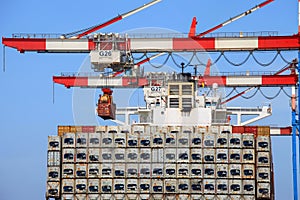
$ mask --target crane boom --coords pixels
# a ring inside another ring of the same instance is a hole
[[[202,37],[216,30],[233,22],[243,17],[248,15],[261,8],[274,1],[275,0],[268,0],[264,2],[238,15],[234,17],[233,17],[226,21],[208,30],[197,35],[196,37]]]
[[[126,13],[119,15],[116,17],[106,22],[99,25],[94,26],[81,33],[76,36],[70,37],[73,39],[77,39],[82,38],[82,37],[94,32],[109,25],[121,20],[132,15],[145,9],[163,0],[154,0],[152,1]]]

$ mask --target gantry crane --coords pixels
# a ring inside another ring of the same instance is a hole
[[[2,37],[2,45],[17,49],[21,53],[29,51],[52,53],[89,53],[91,62],[95,71],[102,71],[107,67],[111,68],[115,75],[127,69],[133,69],[145,61],[140,61],[139,64],[133,62],[132,54],[139,53],[160,53],[183,52],[197,52],[201,51],[212,52],[239,51],[299,51],[300,47],[300,34],[280,36],[270,34],[257,36],[255,35],[239,35],[239,37],[211,37],[208,34],[218,29],[271,3],[274,0],[267,0],[249,10],[226,21],[210,29],[199,34],[196,34],[197,19],[193,18],[189,33],[186,37],[168,36],[170,35],[158,37],[154,35],[149,37],[140,37],[114,33],[108,34],[99,33],[91,35],[95,31],[121,20],[133,14],[151,6],[162,0],[153,0],[153,1],[129,12],[118,16],[104,23],[83,30],[51,37],[46,35],[32,34],[15,34],[10,38]],[[202,76],[196,75],[187,77],[191,80],[194,81],[200,86],[209,87],[216,83],[220,86],[229,87],[251,87],[242,93],[243,94],[255,87],[263,87],[288,86],[292,88],[293,152],[294,187],[294,200],[298,198],[297,182],[296,147],[296,129],[299,129],[299,124],[300,120],[296,121],[296,87],[299,81],[299,68],[295,60],[289,68],[292,72],[287,75],[282,75],[280,71],[274,74],[268,75],[254,75],[244,74],[240,76],[212,76],[206,73]],[[108,77],[92,76],[53,76],[53,82],[69,87],[90,87],[109,88],[140,87],[153,84],[155,85],[160,84],[157,80],[149,79],[144,76],[130,76],[118,77],[113,75]],[[111,89],[105,89],[106,93],[111,96]],[[300,98],[300,92],[298,89],[298,98]],[[286,134],[286,128],[281,133]],[[238,97],[240,93],[234,97]]]

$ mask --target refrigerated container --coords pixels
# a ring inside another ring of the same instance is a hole
[[[61,153],[58,151],[48,151],[47,154],[47,165],[48,167],[55,166],[60,166],[61,164]]]
[[[254,164],[243,164],[242,167],[242,179],[255,179],[256,169]]]
[[[113,182],[113,192],[114,194],[121,193],[125,193],[125,188],[126,186],[125,179],[114,179]]]
[[[101,200],[101,198],[100,194],[88,194],[87,197],[88,200]]]
[[[202,178],[203,176],[203,164],[197,163],[199,164],[193,163],[191,164],[190,165],[190,177],[193,178]]]
[[[217,195],[216,198],[218,200],[230,200],[230,197],[229,196],[224,194],[225,195]]]
[[[114,130],[109,130],[106,132],[101,134],[101,147],[104,148],[114,147],[114,137],[117,132]]]
[[[139,147],[139,139],[140,135],[143,135],[144,131],[144,126],[132,126],[132,130],[127,134],[127,147]]]
[[[242,146],[242,134],[236,133],[232,133],[234,134],[230,134],[229,137],[229,148],[241,148]]]
[[[192,194],[191,196],[191,200],[203,200],[204,196],[203,198],[203,195],[196,194]]]
[[[75,200],[86,200],[87,199],[87,195],[85,194],[76,194],[75,196]]]
[[[168,163],[175,163],[177,159],[176,157],[177,155],[177,149],[175,148],[168,148],[164,149],[164,161]]]
[[[126,141],[127,137],[128,133],[129,135],[129,131],[126,129],[122,130],[119,131],[121,132],[119,132],[114,135],[114,147],[126,147],[127,139]]]
[[[190,149],[188,148],[177,148],[177,154],[176,159],[177,157],[177,162],[186,163],[190,162]]]
[[[262,183],[258,182],[257,185],[257,198],[260,199],[258,198],[265,199],[263,198],[267,199],[270,199],[271,197],[271,190],[270,183]]]
[[[97,133],[89,133],[88,142],[88,147],[91,148],[98,148],[103,146],[101,144],[100,146],[101,137],[103,133],[95,132]]]
[[[76,149],[76,155],[75,162],[78,163],[87,163],[88,152],[86,148],[84,149]]]
[[[60,181],[60,167],[47,167],[48,174],[47,179],[47,181]]]
[[[229,186],[228,181],[230,180],[226,179],[217,179],[216,182],[216,193],[219,194],[229,194]]]
[[[178,200],[190,200],[191,199],[191,195],[189,194],[179,194],[178,196]]]
[[[241,176],[242,166],[241,164],[229,164],[229,178],[236,179],[241,179],[242,175]]]
[[[177,179],[164,179],[164,185],[163,192],[166,193],[177,193]]]
[[[201,163],[203,162],[202,149],[200,148],[194,148],[190,149],[191,155],[190,157],[192,158],[190,159],[192,163]]]
[[[190,179],[178,179],[177,182],[177,186],[178,184],[177,189],[178,187],[177,193],[182,194],[189,194],[190,192]]]
[[[140,148],[139,157],[139,161],[142,162],[140,163],[151,162],[151,149],[149,148],[142,148],[141,150]]]
[[[75,200],[75,195],[71,194],[62,194],[62,198],[60,199],[65,200]]]
[[[191,145],[189,146],[194,147],[202,148],[203,136],[206,132],[206,128],[201,127],[197,127],[190,137],[191,141]]]
[[[96,126],[95,128],[95,132],[98,133],[102,134],[106,132],[106,126]]]
[[[110,195],[113,191],[113,179],[101,179],[101,184],[100,182],[101,188],[101,193],[110,193]],[[101,199],[106,199],[104,195],[104,198]],[[109,195],[105,196],[108,197],[109,197]]]
[[[170,194],[172,193],[163,195],[163,198],[166,200],[176,200],[176,195],[174,194]],[[161,196],[161,195],[160,194],[160,196]],[[157,198],[158,198],[158,197],[157,196]],[[159,200],[160,200],[160,199],[159,198]]]
[[[129,179],[130,178],[138,177],[139,169],[139,164],[137,163],[131,163],[133,164],[129,163],[126,163],[126,175]]]
[[[215,178],[216,174],[216,165],[214,164],[203,164],[203,177],[206,178]]]
[[[242,188],[243,190],[243,194],[251,195],[255,195],[255,190],[256,192],[255,185],[256,185],[255,182],[256,184],[255,180],[243,180],[243,184]]]
[[[151,183],[151,179],[139,179],[139,190],[141,194],[140,193],[141,197],[143,193],[148,193],[146,194],[151,193],[150,192],[152,186]],[[148,195],[144,195],[146,196]]]
[[[126,197],[126,195],[124,194],[115,194],[114,196],[114,200],[124,200]]]
[[[164,149],[162,148],[153,148],[152,150],[151,148],[152,155],[151,162],[159,163],[163,163],[164,161]]]
[[[75,176],[75,164],[62,164],[62,178],[74,178]]]
[[[112,178],[114,173],[114,171],[113,164],[111,163],[103,163],[101,167],[101,177],[108,178]]]
[[[177,178],[189,178],[190,174],[189,173],[189,164],[185,163],[179,163],[181,164],[177,164]]]
[[[151,182],[151,193],[155,194],[159,193],[163,193],[164,189],[164,184],[162,179],[152,179]]]
[[[164,173],[164,177],[167,178],[176,178],[177,170],[176,164],[167,164],[169,163],[163,165],[165,166]]]
[[[88,151],[88,162],[91,163],[99,163],[100,161],[100,157],[101,153],[100,152],[100,148],[89,148]]]
[[[220,130],[220,126],[210,126],[209,129],[209,133],[217,135],[218,134]]]
[[[87,148],[88,146],[88,141],[89,141],[88,139],[89,133],[77,133],[75,134],[76,140],[76,148]]]
[[[126,174],[126,166],[125,164],[115,163],[113,167],[114,169],[114,177],[117,178],[125,178]]]
[[[98,164],[92,163],[93,164],[88,164],[88,178],[100,178],[101,176],[100,177],[101,172],[101,168],[102,164]]]
[[[139,147],[144,147],[149,148],[151,146],[152,142],[151,142],[152,140],[151,135],[152,135],[154,134],[156,129],[154,128],[156,127],[142,127],[144,128],[140,128],[138,129],[142,129],[144,130],[139,130]],[[155,129],[153,130],[150,129]],[[151,134],[149,133],[151,132]]]
[[[237,195],[235,194],[241,195],[243,192],[242,188],[243,190],[242,180],[240,179],[231,179],[228,181],[229,187],[229,193],[232,195]]]
[[[228,163],[228,157],[229,159],[228,153],[228,149],[218,149],[220,148],[216,149],[216,163]]]
[[[52,182],[48,181],[47,184],[47,189],[46,196],[49,197],[58,198],[60,195],[60,182]]]
[[[226,131],[222,131],[221,133],[216,135],[216,147],[219,148],[228,148],[228,146],[229,140],[228,142],[229,137],[229,133]]]
[[[264,167],[269,167],[270,165],[270,152],[257,152],[257,166],[259,167],[266,166]]]
[[[163,194],[153,194],[152,196],[152,200],[162,200],[164,196]]]
[[[269,182],[271,181],[271,177],[270,172],[271,172],[270,167],[257,167],[257,181],[260,182]]]
[[[229,176],[229,168],[228,170],[229,165],[227,164],[216,164],[216,178],[221,179],[227,179]]]
[[[229,149],[229,163],[241,163],[241,159],[242,161],[241,156],[242,150],[240,149]]]
[[[75,133],[64,133],[62,139],[62,148],[75,148]]]
[[[127,148],[126,151],[126,159],[125,157],[126,163],[138,163],[139,161],[139,149],[137,148]]]
[[[257,136],[256,141],[256,150],[259,151],[264,151],[269,152],[270,150],[270,136],[266,136],[261,135]]]
[[[61,147],[61,137],[59,136],[48,136],[48,151],[60,151]]]
[[[101,200],[110,200],[114,199],[114,195],[110,194],[101,194]]]
[[[99,193],[100,191],[100,179],[88,179],[88,193]]]
[[[206,194],[215,194],[215,188],[216,190],[215,184],[215,182],[216,184],[215,179],[203,179],[203,193]],[[206,198],[208,198],[207,196]]]
[[[255,195],[243,195],[244,199],[245,200],[256,200],[256,199]]]
[[[75,153],[75,149],[71,148],[65,148],[61,151],[63,152],[62,159],[63,163],[73,163],[75,162],[75,158],[76,154]]]
[[[139,183],[138,179],[133,179],[129,178],[131,179],[126,179],[126,193],[138,193],[139,187]]]
[[[216,161],[216,156],[215,158],[216,153],[215,149],[203,149],[203,162],[206,163],[215,163]]]
[[[162,163],[152,163],[152,176],[150,177],[155,178],[163,178],[164,176],[164,164]]]
[[[253,149],[242,149],[242,163],[245,164],[254,164],[255,162],[255,150]]]
[[[215,147],[216,135],[217,134],[208,133],[206,134],[204,134],[203,137],[203,148],[213,148]]]
[[[150,178],[151,176],[151,169],[152,171],[151,166],[151,164],[149,163],[140,163],[139,165],[139,169],[140,177],[146,178]]]
[[[181,127],[179,126],[169,126],[165,135],[165,147],[169,148],[170,147],[176,147],[177,145],[177,137],[179,137],[179,134],[181,130]]]
[[[74,179],[62,179],[62,186],[61,191],[62,189],[62,194],[74,194],[75,192],[75,183]]]
[[[87,191],[87,179],[75,179],[75,192],[78,193],[86,193]]]
[[[253,133],[246,133],[242,134],[242,148],[246,148],[248,149],[255,148],[255,137]]]
[[[125,158],[126,152],[125,148],[116,148],[112,149],[114,150],[114,156],[113,160],[114,158],[113,162],[116,163],[123,163],[125,162]]]
[[[126,200],[140,200],[140,198],[141,200],[140,195],[136,194],[127,194],[126,198],[128,199]]]
[[[160,147],[160,148],[164,147],[165,141],[164,142],[166,131],[167,133],[167,128],[165,127],[157,127],[156,132],[155,131],[153,135],[151,135],[151,147]]]
[[[76,167],[75,170],[76,168],[75,172],[76,178],[86,178],[87,176],[87,164],[82,164],[84,163],[78,164],[78,163],[74,166]]]
[[[114,150],[113,148],[102,148],[100,154],[101,152],[100,162],[107,163],[111,163],[113,162]]]
[[[179,147],[189,147],[190,145],[191,140],[190,139],[194,133],[194,128],[191,126],[183,126],[181,132],[180,132],[178,137],[177,138],[177,143]]]

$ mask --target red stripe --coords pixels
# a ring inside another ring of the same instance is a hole
[[[89,39],[88,42],[88,49],[90,50],[94,50],[96,46],[95,42],[91,39]]]
[[[275,0],[267,0],[267,1],[262,3],[257,6],[260,7],[260,8],[274,1]]]
[[[286,127],[284,128],[280,128],[280,134],[283,135],[291,135],[292,133],[292,127]]]
[[[284,36],[262,37],[258,37],[258,49],[262,50],[266,50],[281,49],[279,50],[288,49],[292,49],[299,48],[299,37],[296,35],[292,35],[294,36]]]
[[[68,88],[73,87],[87,87],[88,85],[88,77],[65,77],[57,76],[53,76],[53,82],[59,84],[61,84]]]
[[[195,50],[204,50],[202,51],[209,50],[207,51],[211,50],[215,51],[215,38],[174,38],[173,41],[173,50],[181,50],[179,51],[188,50],[188,51]]]
[[[262,78],[262,83],[263,87],[264,85],[268,86],[275,85],[294,85],[296,84],[298,80],[297,75],[275,75],[271,76],[263,75]]]
[[[122,80],[122,86],[124,87],[128,86],[132,86],[136,87],[138,86],[140,87],[148,85],[148,82],[146,78],[138,78],[140,79],[135,78],[123,77]]]
[[[36,38],[2,38],[2,44],[9,47],[16,48],[17,50],[21,52],[28,51],[45,51],[46,49],[46,39]]]

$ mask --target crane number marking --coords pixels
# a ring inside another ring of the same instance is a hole
[[[151,86],[151,91],[154,92],[160,92],[161,91],[161,87],[159,86],[153,86],[152,88]]]
[[[112,56],[112,52],[108,50],[103,50],[105,51],[99,51],[99,56],[106,57]]]

